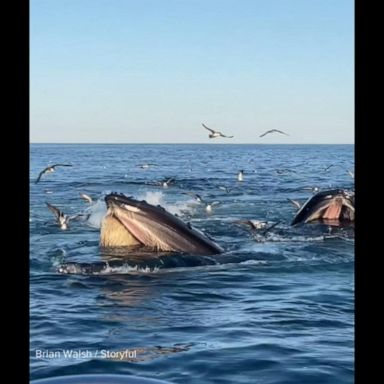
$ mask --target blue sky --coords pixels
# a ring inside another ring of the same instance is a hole
[[[150,143],[354,143],[354,2],[350,0],[54,0],[31,0],[30,31],[30,142]],[[222,138],[210,140],[201,123],[235,137],[231,139]],[[290,136],[274,134],[259,138],[260,134],[269,129],[285,130]]]

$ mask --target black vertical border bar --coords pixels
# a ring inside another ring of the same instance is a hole
[[[2,232],[2,258],[3,266],[2,281],[5,285],[2,292],[3,303],[2,308],[2,318],[7,325],[2,324],[3,336],[3,354],[7,362],[3,363],[6,380],[17,383],[29,383],[29,377],[29,28],[30,4],[28,0],[19,0],[2,4],[3,24],[3,38],[2,61],[5,66],[2,72],[4,82],[3,95],[3,111],[5,112],[2,127],[3,151],[2,171],[2,190],[3,194],[2,203]]]
[[[374,121],[375,112],[381,111],[382,107],[376,108],[377,100],[382,104],[378,79],[383,76],[375,75],[373,62],[378,63],[383,62],[379,58],[381,34],[380,27],[382,22],[374,19],[373,4],[362,0],[355,0],[355,150],[356,225],[355,260],[355,375],[356,383],[365,383],[370,382],[369,377],[380,377],[380,372],[376,369],[382,365],[378,357],[382,358],[381,347],[378,337],[381,332],[382,324],[378,325],[381,298],[376,297],[382,277],[375,276],[383,269],[378,261],[381,257],[382,251],[380,244],[373,242],[374,238],[379,239],[384,235],[374,236],[375,227],[381,229],[382,224],[375,226],[374,221],[381,217],[382,209],[376,204],[381,198],[378,185],[382,178],[382,162],[382,148],[375,148],[375,141],[382,147],[380,136],[382,125],[381,119]],[[375,54],[375,60],[371,60]],[[376,10],[377,15],[381,14]]]

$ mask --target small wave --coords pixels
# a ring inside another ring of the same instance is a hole
[[[145,273],[156,273],[160,270],[181,268],[186,267],[197,267],[201,266],[214,265],[219,263],[218,259],[211,256],[202,256],[182,254],[171,254],[161,255],[153,254],[137,253],[128,255],[124,258],[117,258],[91,263],[71,262],[61,263],[56,269],[58,273],[63,274],[101,275],[114,274]],[[220,263],[225,262],[223,258]]]

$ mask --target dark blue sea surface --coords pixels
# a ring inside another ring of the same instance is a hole
[[[351,228],[329,229],[326,225],[307,224],[293,227],[289,225],[297,209],[286,199],[304,201],[313,194],[309,187],[354,189],[354,181],[348,173],[354,166],[354,145],[348,145],[113,145],[83,145],[31,144],[30,158],[30,370],[32,379],[82,373],[121,373],[167,380],[173,383],[258,383],[263,384],[308,383],[354,383],[354,232]],[[114,260],[99,249],[99,224],[105,212],[104,196],[110,192],[119,192],[160,205],[209,235],[225,249],[225,253],[209,258],[186,255],[160,255],[149,260],[136,254],[121,261]],[[85,212],[91,214],[87,221],[73,221],[65,232],[57,226],[45,202],[51,203],[70,215]],[[235,221],[257,219],[279,224],[265,235],[255,234]],[[59,265],[70,262],[87,264],[89,268],[82,274],[66,275],[58,273]],[[184,192],[195,192],[208,201],[220,201],[209,214],[203,206]],[[73,167],[57,167],[56,172],[43,175],[39,183],[35,183],[38,173],[49,164],[70,163]],[[167,178],[176,178],[167,189],[156,183]],[[79,198],[84,192],[96,200],[92,205]],[[237,181],[237,173],[244,169],[244,182]],[[148,168],[139,168],[144,163],[157,164]]]

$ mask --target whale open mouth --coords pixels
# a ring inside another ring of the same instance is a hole
[[[291,223],[293,225],[303,222],[306,223],[314,221],[319,221],[329,225],[339,225],[343,223],[353,222],[355,219],[354,193],[338,189],[333,190],[322,191],[311,197],[301,208],[297,213]]]
[[[154,251],[173,251],[204,255],[215,254],[223,252],[222,248],[204,234],[185,223],[177,217],[171,214],[160,206],[153,206],[144,201],[139,201],[121,194],[113,193],[105,197],[108,210],[101,224],[100,243],[101,247],[131,247],[144,246]]]

